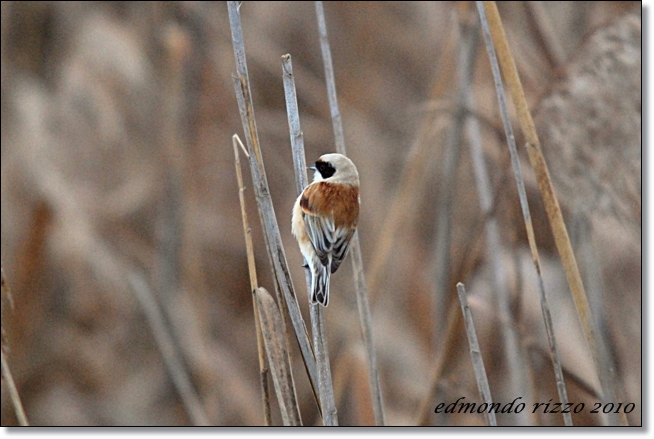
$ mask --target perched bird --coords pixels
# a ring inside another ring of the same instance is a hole
[[[319,303],[327,307],[329,300],[330,275],[337,270],[347,253],[356,228],[359,214],[359,177],[357,169],[351,160],[344,155],[333,153],[321,156],[311,168],[315,170],[313,182],[307,186],[297,199],[293,208],[292,221],[292,233],[297,240],[302,254],[311,273],[311,281],[310,300],[312,304]]]

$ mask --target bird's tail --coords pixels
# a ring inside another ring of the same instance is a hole
[[[330,273],[328,267],[318,263],[313,271],[312,276],[311,301],[312,304],[319,303],[325,307],[328,305],[329,297]]]

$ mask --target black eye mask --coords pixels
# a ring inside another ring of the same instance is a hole
[[[316,168],[323,178],[326,179],[334,175],[336,171],[336,170],[330,163],[318,161],[315,165]]]

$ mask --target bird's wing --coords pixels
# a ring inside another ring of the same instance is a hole
[[[304,191],[299,202],[301,208],[307,234],[319,259],[324,266],[328,266],[332,274],[336,271],[345,257],[355,228],[358,215],[358,189],[353,190],[349,188],[342,189],[337,186],[322,182],[310,184]],[[339,203],[333,200],[344,200],[351,201],[347,203]],[[335,216],[341,220],[337,222],[333,220]],[[348,210],[347,206],[355,206]],[[330,266],[330,254],[332,257]]]
[[[306,230],[310,240],[318,257],[323,265],[327,266],[329,262],[329,255],[334,246],[335,236],[334,222],[329,218],[320,217],[306,212],[303,212]]]
[[[331,269],[331,273],[334,273],[338,268],[347,254],[355,230],[352,228],[336,228],[334,235],[333,248],[333,253]]]

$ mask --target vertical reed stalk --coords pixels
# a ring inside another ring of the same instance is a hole
[[[364,273],[361,250],[358,233],[354,233],[349,252],[351,256],[361,328],[364,344],[366,348],[366,355],[368,364],[371,396],[376,426],[383,426],[385,422],[382,394],[372,332],[371,317],[367,285]],[[323,61],[324,65],[327,91],[334,132],[335,143],[337,152],[347,156],[346,150],[342,120],[338,104],[333,67],[322,1],[316,1],[315,3]]]
[[[314,352],[315,352],[319,387],[319,397],[324,426],[338,426],[337,410],[335,404],[331,370],[327,342],[327,337],[324,327],[324,318],[322,306],[315,304],[310,304],[310,315],[312,328]],[[292,152],[295,172],[296,187],[299,196],[308,184],[303,137],[300,125],[296,91],[293,75],[291,56],[287,54],[282,57],[283,80]],[[307,267],[305,273],[308,292],[311,287],[311,276]]]
[[[0,327],[0,344],[1,366],[1,376],[6,382],[9,394],[18,422],[20,426],[29,426],[28,420],[25,414],[24,408],[9,366],[5,356],[5,349],[4,328]],[[1,296],[0,300],[6,298],[10,308],[13,310],[13,302],[10,290],[6,283],[4,273],[4,269],[0,267],[1,283]]]
[[[466,329],[475,376],[482,401],[489,407],[493,405],[487,376],[476,333],[472,316],[468,302],[464,284],[459,282],[456,286]],[[497,426],[495,414],[491,409],[484,413],[490,426]]]
[[[485,42],[490,61],[504,127],[510,152],[514,175],[516,179],[524,223],[526,227],[528,240],[536,273],[542,311],[555,374],[560,401],[563,405],[568,402],[566,389],[560,360],[553,329],[549,305],[542,277],[542,269],[537,247],[523,178],[521,168],[506,102],[494,45],[492,40],[484,7],[481,2],[477,2]],[[572,420],[569,413],[563,413],[565,425],[572,426]]]
[[[11,372],[5,357],[4,350],[0,350],[1,360],[1,370],[2,376],[5,380],[8,388],[10,399],[12,403],[20,426],[29,426],[29,423],[25,414],[25,412]]]
[[[521,128],[526,140],[526,147],[530,162],[533,167],[555,242],[568,282],[582,328],[593,358],[602,389],[604,402],[608,402],[608,396],[621,394],[616,386],[615,371],[608,359],[607,349],[601,339],[596,336],[596,327],[568,233],[543,154],[540,143],[513,57],[510,50],[496,3],[492,1],[484,1],[483,5],[488,18],[488,26],[498,53],[498,59],[512,97]],[[621,412],[619,416],[620,424],[627,426],[628,422],[625,413]]]
[[[536,174],[538,184],[552,230],[556,246],[562,261],[579,318],[599,375],[601,371],[599,364],[599,355],[593,320],[582,280],[572,248],[559,204],[555,194],[547,166],[542,153],[540,144],[524,93],[514,60],[512,56],[495,2],[478,2],[480,13],[487,15],[489,31],[497,51],[499,63],[507,83],[525,139],[529,159]]]
[[[285,319],[290,318],[311,384],[317,395],[318,381],[315,360],[305,325],[296,298],[273,206],[262,157],[251,94],[239,9],[239,1],[228,1],[228,8],[232,40],[236,63],[237,75],[233,78],[237,101],[247,144],[253,185],[268,256],[270,260],[277,298],[285,328],[289,328]]]
[[[235,163],[237,179],[239,190],[239,196],[245,239],[250,282],[253,305],[259,365],[260,384],[262,396],[262,401],[264,413],[264,423],[267,427],[271,425],[271,415],[268,384],[268,367],[266,360],[260,323],[259,318],[260,314],[255,294],[258,284],[251,232],[245,206],[245,190],[238,147],[240,146],[247,158],[247,151],[236,134],[232,138],[235,157]]]

